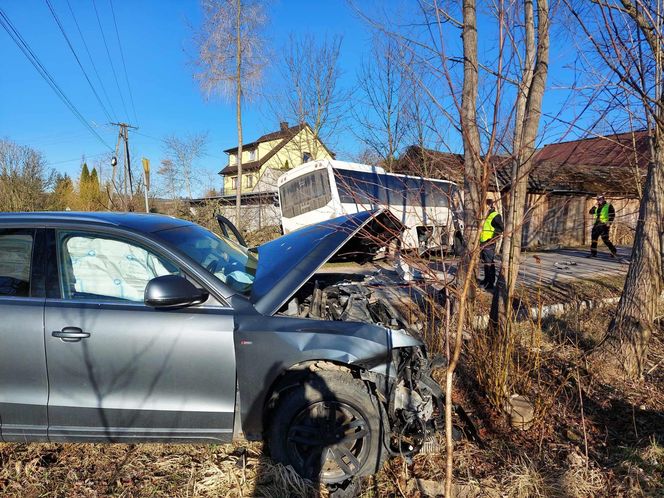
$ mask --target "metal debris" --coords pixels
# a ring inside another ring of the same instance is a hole
[[[376,324],[391,328],[400,328],[409,329],[413,328],[406,317],[393,305],[385,299],[380,299],[368,283],[375,280],[370,277],[363,282],[352,282],[347,280],[327,286],[321,289],[317,280],[315,283],[313,293],[305,298],[298,304],[295,299],[288,304],[287,314],[304,318],[310,317],[324,320],[355,321]]]

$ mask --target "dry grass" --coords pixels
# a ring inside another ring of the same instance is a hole
[[[622,457],[618,467],[625,474],[619,490],[626,496],[664,496],[664,445],[653,438],[642,448],[627,447],[623,448]]]
[[[560,493],[564,496],[571,498],[583,498],[595,496],[599,496],[602,491],[606,489],[607,482],[605,477],[602,473],[596,466],[589,463],[586,458],[577,452],[568,454],[567,461],[569,465],[559,478]]]
[[[158,496],[181,497],[238,497],[259,496],[279,498],[285,496],[312,496],[317,494],[313,486],[299,478],[290,467],[272,464],[262,453],[260,444],[253,443],[245,445],[203,446],[181,445],[137,445],[15,444],[0,444],[0,495],[5,496],[52,496],[85,497],[109,496],[124,497],[151,497]]]
[[[533,464],[527,457],[521,457],[511,466],[505,470],[504,476],[502,480],[505,494],[510,498],[548,497],[557,495],[557,489],[552,485],[553,477]]]

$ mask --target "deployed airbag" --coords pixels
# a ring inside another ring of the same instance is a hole
[[[64,289],[77,298],[76,294],[103,296],[134,301],[143,301],[145,288],[150,280],[156,277],[169,274],[178,273],[176,268],[167,268],[167,264],[145,249],[118,240],[81,236],[68,237],[64,243],[64,267],[71,269],[65,277],[69,289]]]

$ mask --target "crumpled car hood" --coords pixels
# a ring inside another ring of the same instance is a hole
[[[343,216],[303,228],[266,243],[258,247],[258,266],[252,287],[250,298],[256,309],[262,314],[271,315],[278,311],[299,288],[310,279],[313,274],[332,257],[369,222],[383,211],[378,209]]]

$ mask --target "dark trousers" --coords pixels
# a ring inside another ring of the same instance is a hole
[[[496,277],[496,271],[494,262],[496,246],[495,243],[484,246],[481,250],[480,255],[480,260],[484,266],[484,278],[481,284],[486,286],[493,287]]]
[[[598,223],[593,226],[591,236],[591,255],[597,255],[597,251],[598,239],[601,238],[604,243],[612,254],[616,255],[617,252],[615,247],[609,239],[609,228],[606,224]]]

